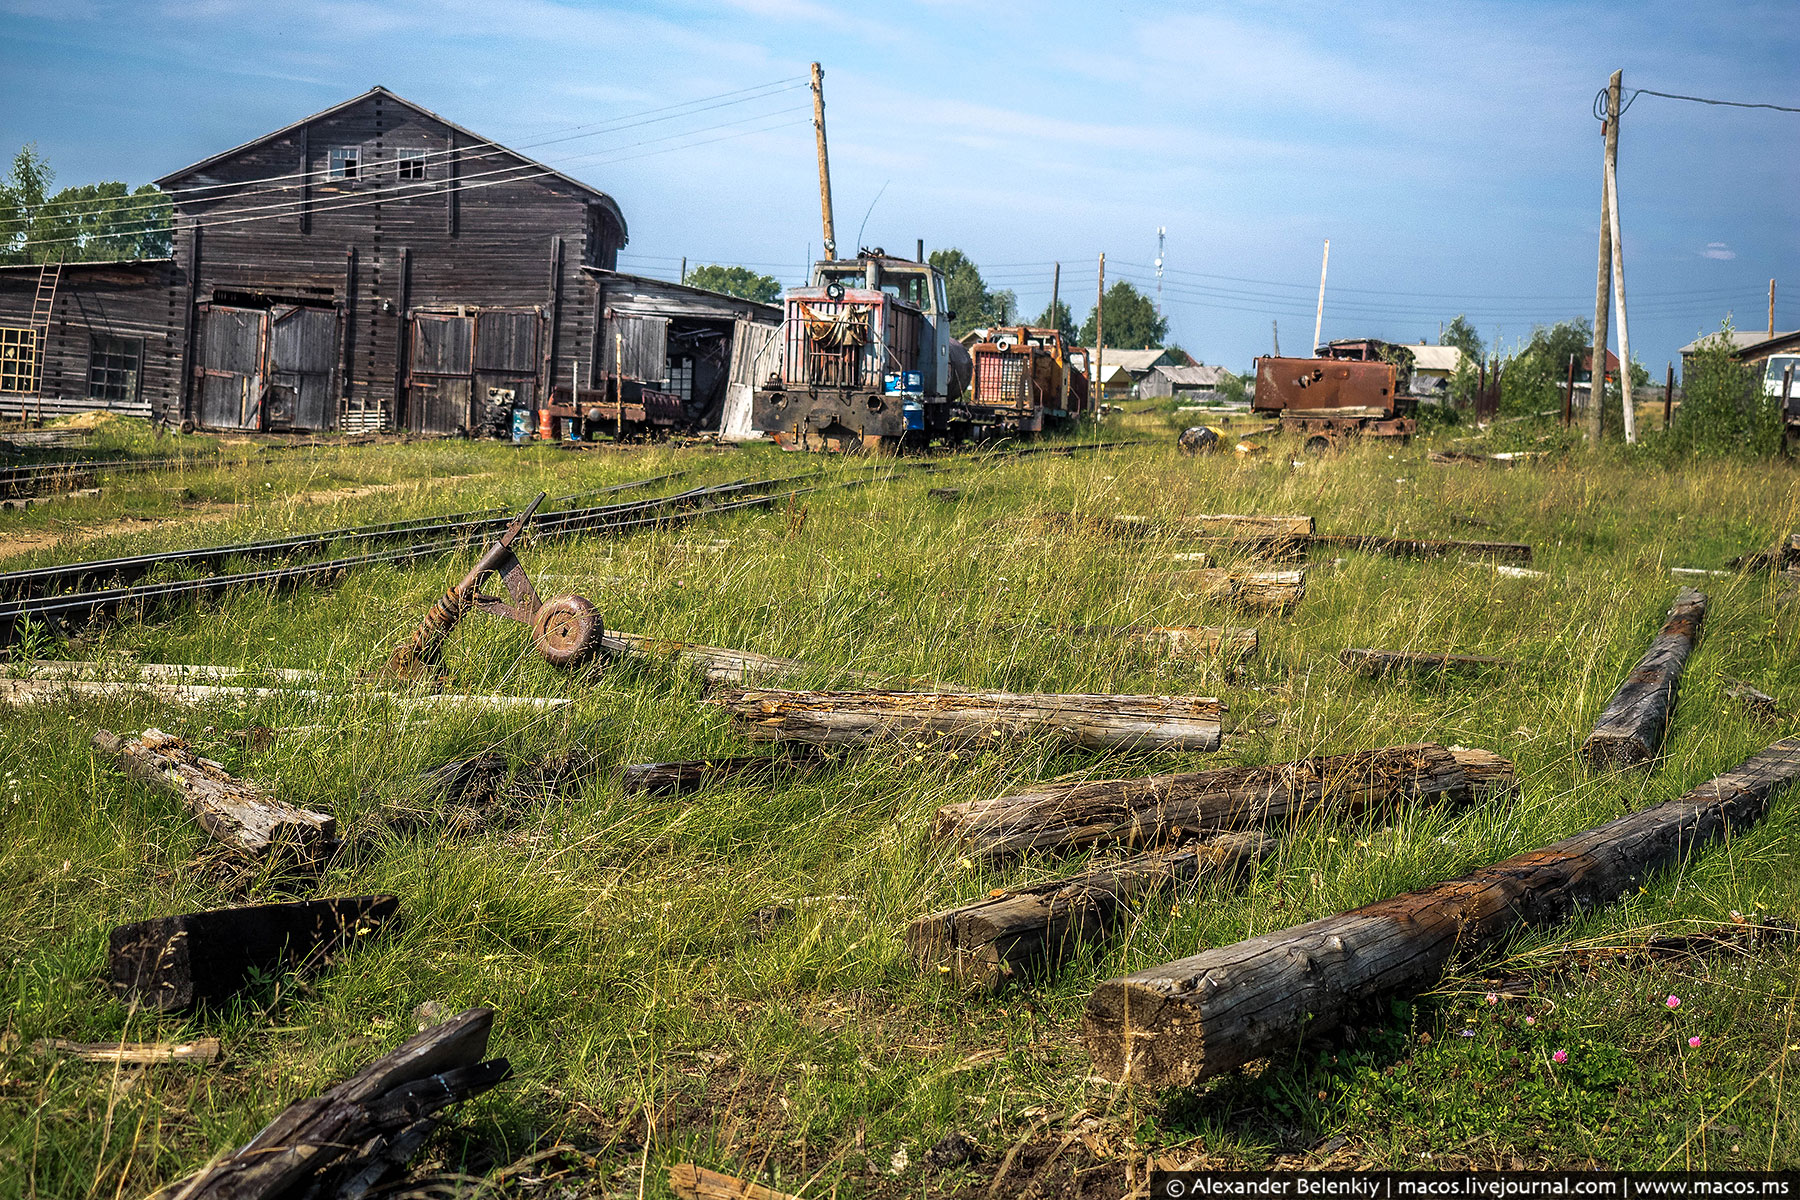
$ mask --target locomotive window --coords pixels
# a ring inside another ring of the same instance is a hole
[[[922,275],[891,275],[884,272],[882,290],[887,295],[922,311],[930,311],[929,296],[926,277]]]

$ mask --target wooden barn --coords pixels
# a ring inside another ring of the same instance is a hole
[[[598,408],[640,423],[692,427],[709,414],[717,425],[737,327],[779,322],[778,309],[677,285],[637,280],[614,270],[628,230],[619,206],[604,192],[482,137],[380,87],[158,179],[175,208],[172,260],[0,269],[0,415],[27,401],[49,413],[106,407],[185,426],[222,430],[505,434],[517,409],[571,416]]]

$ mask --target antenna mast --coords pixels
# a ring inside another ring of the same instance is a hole
[[[1162,292],[1162,284],[1164,260],[1164,247],[1166,228],[1159,226],[1157,231],[1158,249],[1155,261],[1155,268],[1157,287],[1157,295],[1156,310],[1159,321],[1163,315]]]

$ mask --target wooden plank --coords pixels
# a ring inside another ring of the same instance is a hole
[[[568,698],[520,697],[451,693],[428,695],[410,695],[363,691],[339,693],[304,688],[233,686],[139,680],[67,679],[0,679],[0,705],[15,706],[56,703],[79,699],[104,699],[124,701],[155,700],[175,704],[200,705],[236,701],[276,699],[313,702],[350,701],[374,695],[386,696],[395,709],[402,711],[433,711],[467,706],[493,711],[546,711],[570,704]]]
[[[41,1039],[33,1043],[33,1050],[67,1055],[84,1061],[123,1065],[148,1065],[167,1062],[211,1062],[218,1058],[220,1051],[219,1038],[203,1037],[190,1042],[138,1044],[122,1043],[82,1043],[58,1039]]]
[[[1223,704],[1212,698],[1181,696],[914,692],[868,690],[847,692],[734,690],[711,700],[727,708],[741,732],[752,740],[831,745],[855,745],[902,736],[927,736],[960,740],[1049,735],[1089,748],[1216,750],[1220,745]]]
[[[794,1195],[686,1163],[672,1165],[668,1170],[668,1183],[671,1191],[684,1200],[798,1200]]]
[[[1675,706],[1679,680],[1687,659],[1697,642],[1707,607],[1707,597],[1701,592],[1683,587],[1669,611],[1666,622],[1648,650],[1608,702],[1580,751],[1592,766],[1617,770],[1645,763],[1658,751]]]
[[[1096,1073],[1113,1082],[1129,1081],[1153,1087],[1184,1086],[1290,1047],[1299,1036],[1330,1030],[1359,1005],[1378,996],[1415,994],[1436,984],[1455,954],[1479,952],[1524,924],[1541,925],[1615,899],[1663,867],[1682,861],[1719,837],[1760,820],[1772,796],[1800,777],[1800,740],[1788,738],[1680,797],[1461,877],[1327,918],[1217,948],[1103,983],[1092,993],[1084,1019],[1084,1038]]]
[[[610,629],[603,634],[601,645],[605,652],[649,659],[678,660],[697,669],[709,683],[744,684],[759,678],[781,679],[820,671],[813,663],[751,652],[655,638]],[[880,683],[879,677],[870,672],[842,669],[830,673],[855,682]]]
[[[1023,792],[943,806],[934,817],[932,838],[958,846],[963,853],[992,858],[1038,851],[1065,852],[1099,844],[1151,845],[1206,831],[1277,826],[1320,811],[1345,818],[1413,803],[1460,803],[1509,790],[1514,782],[1511,762],[1485,751],[1426,743],[1314,757],[1268,766],[1236,766],[1125,779],[1043,784]]]
[[[1272,611],[1281,611],[1298,604],[1305,596],[1306,569],[1274,571],[1252,571],[1224,568],[1203,568],[1168,573],[1159,577],[1162,582],[1202,599],[1224,601],[1240,607]]]
[[[1520,665],[1516,660],[1480,655],[1394,651],[1368,648],[1345,648],[1339,655],[1340,661],[1355,672],[1366,676],[1379,677],[1397,673],[1435,674],[1450,671],[1480,672],[1498,669],[1513,669]]]
[[[337,828],[334,816],[287,804],[256,784],[234,778],[220,764],[197,754],[187,742],[151,727],[135,738],[122,738],[106,730],[97,730],[91,740],[96,749],[112,758],[122,771],[152,788],[174,795],[192,812],[197,822],[215,839],[246,856],[260,858],[275,852],[290,853],[305,861],[320,861],[335,848]]]
[[[505,1058],[484,1061],[494,1010],[476,1007],[422,1032],[346,1080],[319,1095],[293,1103],[244,1146],[157,1194],[157,1200],[283,1200],[302,1195],[347,1199],[369,1195],[379,1185],[403,1172],[407,1159],[423,1145],[444,1109],[489,1089],[511,1076]]]
[[[942,971],[974,989],[992,989],[1014,980],[1039,979],[1055,971],[1081,944],[1102,938],[1131,917],[1137,904],[1209,875],[1233,873],[1249,868],[1273,851],[1277,841],[1258,832],[1228,832],[1211,835],[1194,845],[1142,854],[1068,877],[995,893],[976,901],[913,920],[905,934],[907,944],[922,971]]]
[[[249,983],[253,974],[267,975],[317,962],[362,936],[374,933],[399,909],[395,896],[378,895],[237,907],[157,918],[119,926],[109,934],[108,988],[121,999],[161,1010],[182,1010],[199,1003],[223,1002]]]
[[[1424,558],[1439,558],[1459,556],[1530,564],[1534,555],[1529,544],[1503,542],[1409,539],[1376,535],[1352,534],[1348,535],[1317,535],[1312,540],[1314,545],[1329,548],[1361,550],[1397,557]]]

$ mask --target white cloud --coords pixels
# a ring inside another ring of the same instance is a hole
[[[1736,252],[1730,249],[1726,243],[1720,242],[1709,242],[1700,253],[1703,258],[1719,260],[1731,260],[1737,257]]]

